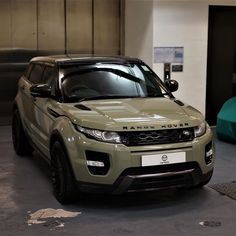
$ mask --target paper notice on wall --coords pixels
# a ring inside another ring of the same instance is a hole
[[[154,47],[154,63],[176,63],[183,64],[183,60],[184,48],[182,47]]]

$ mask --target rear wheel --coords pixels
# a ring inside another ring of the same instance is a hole
[[[26,155],[31,155],[33,151],[33,149],[29,142],[22,125],[20,115],[18,110],[17,109],[13,111],[12,126],[12,137],[14,149],[17,155],[23,156]]]
[[[60,203],[64,204],[73,202],[75,200],[77,195],[77,191],[74,177],[69,162],[66,151],[65,150],[62,144],[58,141],[57,141],[52,145],[51,152],[51,162],[52,182],[54,194],[56,198]]]

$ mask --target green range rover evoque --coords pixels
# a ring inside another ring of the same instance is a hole
[[[30,155],[34,149],[41,153],[50,163],[52,175],[52,181],[54,193],[59,202],[66,203],[74,200],[79,192],[97,192],[118,194],[141,191],[151,191],[165,188],[202,186],[208,183],[213,173],[214,157],[213,136],[210,128],[199,111],[176,99],[171,93],[178,89],[178,83],[171,79],[164,84],[158,77],[145,63],[138,59],[122,57],[81,57],[74,55],[38,57],[32,59],[25,74],[19,79],[18,92],[13,105],[12,135],[15,152],[19,155]]]

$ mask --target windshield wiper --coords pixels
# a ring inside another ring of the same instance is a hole
[[[153,93],[155,94],[151,94],[146,97],[148,97],[152,98],[159,97],[164,97],[165,95],[169,95],[169,93]]]
[[[117,99],[128,98],[136,98],[140,96],[132,96],[116,95],[101,95],[99,96],[86,97],[79,99],[78,103],[79,101],[79,103],[81,102],[90,100],[94,100],[107,99],[114,99],[119,98]]]

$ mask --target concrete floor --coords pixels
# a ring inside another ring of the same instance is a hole
[[[189,191],[185,190],[178,191],[174,190],[155,193],[124,195],[126,196],[102,196],[86,195],[83,200],[79,201],[75,204],[65,207],[59,204],[52,195],[49,174],[49,169],[45,163],[36,155],[32,158],[27,157],[23,158],[16,156],[13,150],[11,139],[10,126],[0,126],[0,236],[6,236],[21,235],[19,236],[36,235],[64,235],[68,236],[73,235],[110,235],[138,235],[193,236],[209,235],[216,236],[227,236],[235,235],[236,227],[236,201],[222,195],[210,188],[206,187]],[[215,183],[228,182],[236,179],[236,145],[224,143],[216,140],[217,157],[214,175],[212,179],[211,183]],[[73,218],[50,219],[47,223],[28,226],[29,213],[46,208],[63,209],[68,211],[77,212],[81,212],[81,214]],[[208,221],[220,222],[221,226],[215,227],[203,226],[198,223]],[[65,224],[64,227],[55,227],[59,221]]]

